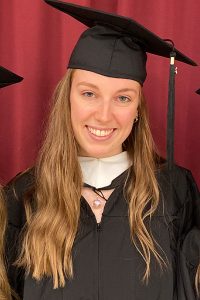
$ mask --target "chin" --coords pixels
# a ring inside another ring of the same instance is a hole
[[[105,157],[112,156],[112,153],[110,156],[109,152],[105,151],[105,148],[104,151],[100,151],[100,149],[97,149],[97,151],[94,150],[94,148],[92,152],[91,149],[89,150],[84,149],[86,150],[82,151],[84,150],[80,151],[80,156],[91,157],[97,158],[101,158]]]
[[[91,157],[98,158],[96,159],[108,157],[113,155],[106,154],[108,153],[91,152],[92,153],[87,153],[87,155],[85,156]]]
[[[118,154],[122,152],[122,150],[116,151],[105,151],[105,147],[101,152],[99,148],[97,151],[92,150],[94,151],[90,151],[84,152],[86,154],[82,156],[85,156],[97,158],[104,158],[113,156]]]

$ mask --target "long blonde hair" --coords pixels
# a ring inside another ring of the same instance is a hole
[[[135,125],[131,133],[125,142],[125,147],[133,164],[130,170],[130,181],[126,192],[129,205],[129,220],[131,232],[131,239],[144,260],[146,264],[146,267],[143,279],[147,284],[150,274],[150,269],[151,255],[152,253],[162,270],[162,268],[167,266],[168,262],[166,255],[154,239],[151,233],[147,229],[145,225],[146,221],[151,219],[151,217],[157,209],[159,202],[159,195],[160,195],[158,183],[156,177],[156,172],[161,165],[161,160],[156,153],[154,143],[149,125],[149,123],[146,105],[142,90],[138,109],[139,119]]]
[[[39,160],[36,169],[36,176],[35,201],[34,208],[32,208],[30,202],[26,202],[27,225],[21,253],[18,264],[26,268],[27,272],[31,272],[33,277],[39,280],[45,275],[53,277],[54,288],[65,285],[65,275],[68,279],[73,276],[72,248],[77,231],[80,213],[80,202],[82,183],[82,176],[80,167],[77,159],[78,153],[78,147],[72,129],[70,111],[70,89],[74,70],[68,70],[66,75],[60,82],[57,87],[54,96],[54,105],[50,116],[45,139],[39,156]],[[155,212],[159,202],[159,190],[155,175],[156,168],[154,146],[148,123],[143,95],[141,93],[141,99],[138,110],[139,112],[139,120],[133,129],[124,146],[128,152],[133,163],[129,178],[133,179],[128,184],[128,190],[126,197],[129,201],[129,215],[131,235],[133,242],[142,256],[146,264],[144,279],[148,279],[150,272],[150,264],[151,254],[153,254],[160,265],[164,265],[164,260],[156,249],[156,243],[145,225],[145,220]],[[147,209],[149,203],[151,208]]]

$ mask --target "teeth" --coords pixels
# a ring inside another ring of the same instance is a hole
[[[113,129],[107,130],[102,130],[96,129],[89,127],[88,126],[88,130],[94,135],[103,137],[107,136],[113,132]]]

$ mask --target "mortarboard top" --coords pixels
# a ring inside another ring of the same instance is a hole
[[[61,1],[51,0],[45,0],[46,3],[63,12],[71,16],[85,25],[89,27],[95,27],[98,23],[98,25],[109,26],[126,36],[132,37],[135,44],[139,44],[143,50],[143,51],[157,55],[169,58],[172,50],[172,46],[168,43],[132,19],[114,14],[108,13],[87,7],[82,6],[70,3],[66,3]],[[178,60],[194,66],[197,65],[194,61],[189,58],[176,49],[173,50],[176,52],[176,59]],[[88,45],[88,53],[90,54],[91,45]],[[106,32],[102,32],[102,38],[104,34],[106,40]],[[104,41],[104,47],[106,47],[106,41]],[[134,48],[132,48],[133,52],[134,54]],[[130,44],[130,48],[133,46]],[[101,53],[98,51],[98,55]]]
[[[7,69],[1,66],[0,67],[0,88],[4,88],[3,87],[17,83],[23,80],[23,78],[14,73]]]
[[[173,47],[173,42],[169,43],[156,35],[135,21],[129,18],[70,3],[54,0],[43,0],[48,4],[61,11],[71,16],[90,28],[83,32],[76,45],[73,51],[69,61],[68,67],[74,69],[82,69],[95,72],[107,76],[132,79],[137,81],[142,85],[146,78],[146,52],[157,55],[170,58],[170,71],[168,99],[167,150],[167,157],[169,169],[173,168],[174,127],[174,100],[175,74],[176,72],[174,62],[175,58],[180,61],[193,66],[197,65],[195,62]]]
[[[200,90],[199,88],[196,92],[196,93],[200,95]]]

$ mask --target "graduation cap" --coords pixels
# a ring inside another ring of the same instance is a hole
[[[194,61],[173,47],[173,42],[168,42],[162,39],[135,21],[129,18],[70,3],[66,3],[61,1],[51,0],[43,0],[48,4],[61,11],[71,16],[85,25],[90,27],[82,33],[73,51],[69,61],[68,67],[74,69],[82,69],[95,72],[106,76],[131,79],[138,81],[142,85],[146,78],[146,61],[147,57],[146,53],[150,53],[161,56],[170,58],[170,70],[168,112],[167,151],[167,157],[169,168],[173,168],[174,121],[174,87],[176,70],[174,64],[175,58],[180,61],[193,66],[197,65]]]
[[[199,88],[196,92],[196,93],[200,95],[200,90]]]
[[[23,78],[14,73],[7,69],[1,66],[0,67],[0,88],[4,88],[3,87],[17,83],[23,80]]]

